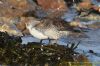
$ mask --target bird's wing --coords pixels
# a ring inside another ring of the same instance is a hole
[[[46,19],[40,20],[42,21],[34,26],[37,30],[42,31],[44,31],[50,28],[56,27],[55,28],[59,31],[68,31],[77,32],[81,32],[81,30],[77,27],[75,27],[71,25],[70,24],[69,22],[65,22],[65,21],[61,19],[55,19],[57,18],[53,19]]]
[[[37,24],[33,27],[35,27],[40,29],[43,28],[41,29],[46,28],[49,26],[50,26],[50,22],[48,22],[48,21],[44,19],[39,21],[41,22]]]
[[[86,32],[88,29],[86,27],[84,31],[84,27],[79,27],[81,26],[77,25],[76,26],[71,24],[71,22],[67,22],[61,19],[56,19],[52,21],[53,25],[58,28],[56,29],[60,31],[65,31],[78,32],[78,33],[82,32]],[[77,21],[76,23],[78,24]]]
[[[43,32],[49,28],[51,24],[50,25],[51,21],[50,23],[48,19],[39,20],[42,21],[34,26],[34,27],[41,32]]]
[[[75,27],[70,25],[70,23],[69,22],[65,22],[65,21],[60,19],[56,19],[52,21],[53,25],[58,29],[56,30],[63,31],[74,31],[75,29],[74,30]]]

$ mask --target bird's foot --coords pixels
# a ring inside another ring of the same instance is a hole
[[[52,45],[56,45],[57,44],[57,40],[53,39],[49,39],[49,43],[47,44]]]

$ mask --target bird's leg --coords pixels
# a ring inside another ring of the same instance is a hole
[[[55,39],[55,44],[57,44],[58,39]]]
[[[48,44],[51,44],[51,39],[48,38],[49,41]]]
[[[43,40],[43,39],[41,39],[40,42],[41,45]]]
[[[54,43],[51,41],[55,39],[49,39],[48,37],[49,42],[47,43],[51,45],[52,44]]]
[[[59,39],[49,39],[49,44],[57,44],[57,40]]]

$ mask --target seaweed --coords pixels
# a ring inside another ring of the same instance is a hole
[[[2,32],[0,32],[0,64],[4,64],[14,66],[18,65],[19,66],[19,65],[22,66],[27,66],[25,65],[31,66],[35,65],[36,66],[49,66],[47,65],[52,66],[70,66],[70,62],[75,62],[75,58],[74,57],[75,55],[79,55],[80,54],[74,51],[77,47],[79,43],[76,45],[73,43],[71,46],[67,45],[68,46],[61,45],[55,44],[57,45],[46,45],[35,42],[33,42],[26,44],[21,44],[22,40],[21,41],[21,37],[10,36],[6,33]]]

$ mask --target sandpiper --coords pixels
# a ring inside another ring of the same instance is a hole
[[[74,29],[80,26],[80,24],[74,25],[73,24],[69,22],[64,22],[66,21],[56,18],[53,19],[47,18],[40,20],[35,19],[37,20],[34,20],[31,22],[26,23],[26,26],[30,33],[31,34],[35,37],[42,40],[40,41],[43,42],[41,41],[45,39],[49,39],[49,44],[51,44],[51,40],[56,40],[56,41],[60,38],[64,36],[67,36],[75,32],[75,33],[78,33],[74,31],[76,30]]]

